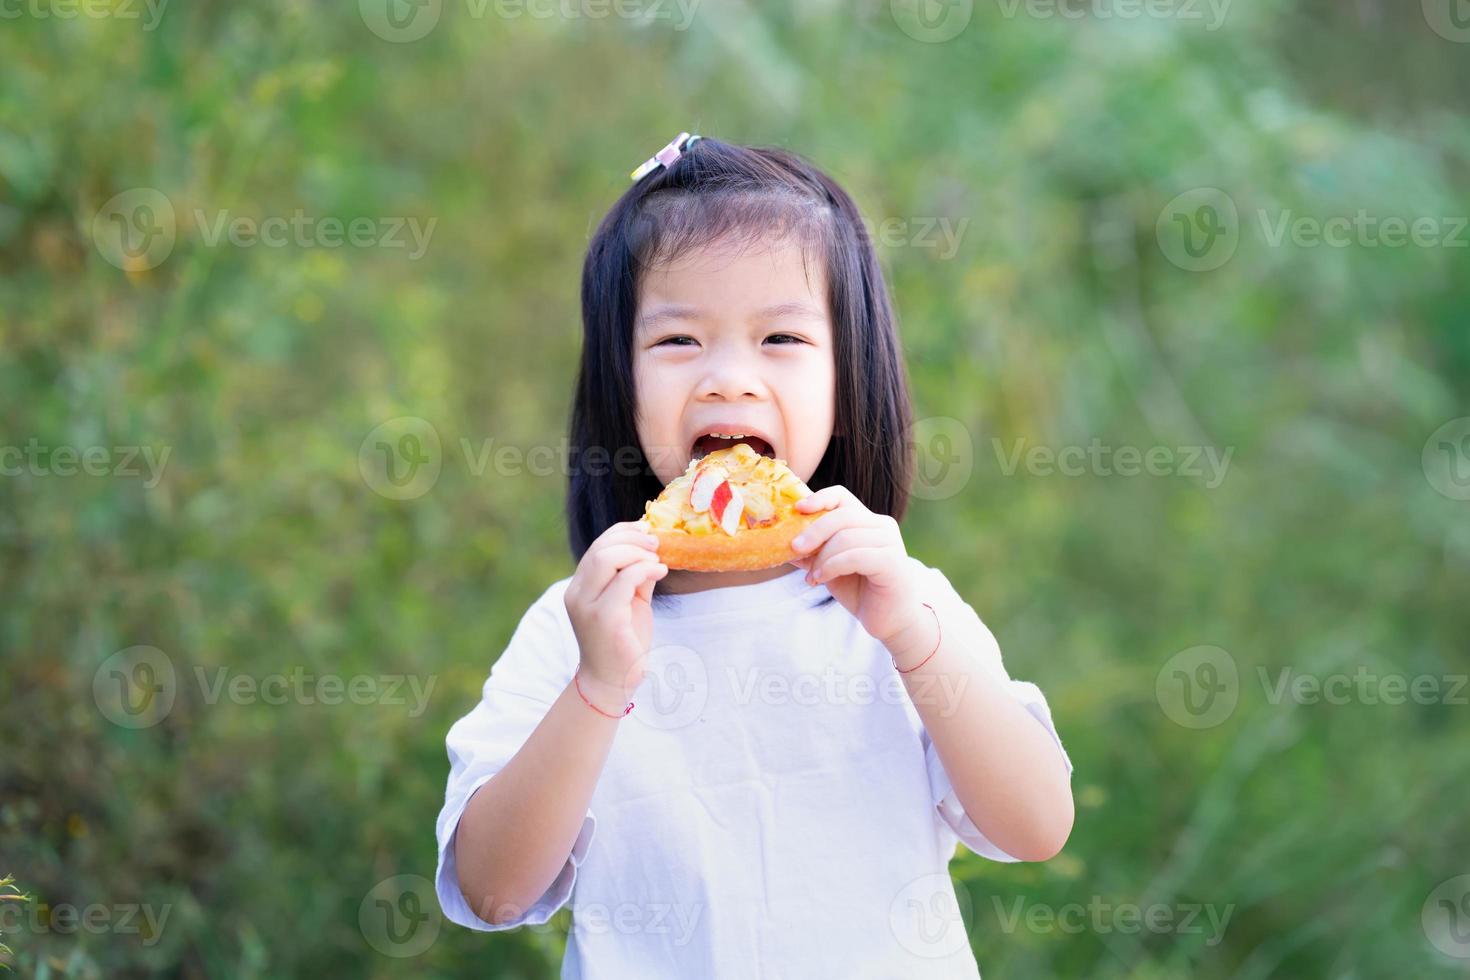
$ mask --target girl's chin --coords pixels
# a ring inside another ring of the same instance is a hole
[[[724,585],[735,585],[760,582],[792,573],[800,568],[792,562],[786,562],[773,567],[753,570],[721,571],[702,571],[683,569],[671,569],[659,581],[656,588],[672,584],[675,591],[682,587],[684,583],[696,583],[708,587]]]

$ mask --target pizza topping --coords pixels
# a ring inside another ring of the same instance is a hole
[[[645,515],[656,527],[681,530],[691,534],[712,534],[718,528],[733,538],[740,529],[766,526],[779,520],[781,514],[790,512],[793,503],[811,492],[782,461],[762,455],[746,443],[742,442],[709,458],[692,460],[685,473],[671,482],[660,496],[646,505]]]
[[[751,485],[746,488],[744,496],[744,504],[748,526],[754,526],[770,522],[775,519],[776,513],[775,503],[772,499],[772,488],[768,485]]]
[[[701,468],[694,480],[690,495],[690,506],[696,512],[702,512],[709,509],[717,488],[728,482],[729,475],[725,469],[716,464]]]
[[[710,508],[718,521],[722,518],[723,512],[731,500],[733,495],[731,486],[727,479],[716,485],[710,504]]]
[[[690,507],[697,513],[708,511],[723,530],[732,535],[738,530],[743,509],[743,498],[739,490],[731,483],[725,470],[717,465],[712,465],[703,469],[695,479],[690,498]]]
[[[743,511],[743,500],[740,491],[726,480],[716,489],[711,508],[722,529],[728,534],[733,536],[739,528],[741,515]]]

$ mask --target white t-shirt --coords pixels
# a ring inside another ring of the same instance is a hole
[[[821,585],[808,586],[795,566],[787,575],[758,584],[655,598],[649,668],[618,731],[568,861],[540,901],[514,920],[494,927],[474,914],[457,884],[454,832],[470,796],[512,758],[572,678],[580,658],[563,597],[569,578],[554,583],[528,610],[484,685],[482,700],[447,733],[450,777],[438,822],[437,896],[450,921],[486,932],[544,923],[570,900],[573,920],[560,975],[564,978],[752,977],[976,978],[979,974],[948,867],[958,840],[987,859],[1015,861],[986,839],[964,812],[889,654]],[[945,624],[1027,708],[1057,738],[1044,696],[1033,684],[1010,680],[991,632],[939,571],[912,559]],[[952,698],[955,692],[936,684],[912,697]]]

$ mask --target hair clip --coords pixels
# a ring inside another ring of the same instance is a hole
[[[638,167],[631,174],[631,179],[635,182],[653,171],[660,165],[669,167],[680,158],[683,152],[703,137],[696,134],[692,136],[686,132],[681,132],[678,136]]]

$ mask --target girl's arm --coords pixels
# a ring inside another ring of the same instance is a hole
[[[808,570],[808,582],[825,582],[835,598],[857,618],[867,632],[885,645],[896,664],[957,798],[975,827],[994,845],[1018,860],[1044,861],[1058,853],[1069,836],[1075,815],[1066,759],[1049,731],[1006,690],[1008,681],[992,636],[967,605],[971,623],[953,622],[960,613],[954,603],[933,595],[935,612],[922,603],[925,593],[938,591],[942,574],[926,575],[924,564],[907,555],[897,519],[873,512],[847,488],[834,483],[797,502],[799,513],[827,510],[792,541],[796,564]]]
[[[574,684],[569,683],[518,752],[470,798],[456,831],[455,848],[459,885],[467,902],[480,918],[495,925],[510,921],[541,898],[567,863],[613,741],[620,719],[603,716],[583,702]],[[614,714],[627,702],[626,692],[611,690],[585,674],[578,679],[583,693],[601,710]]]
[[[1069,772],[1051,735],[1003,685],[1003,681],[983,662],[984,651],[962,649],[960,624],[938,620],[946,607],[935,601],[936,611],[920,606],[911,624],[888,639],[885,646],[898,666],[908,671],[900,674],[964,810],[984,836],[1009,855],[1024,861],[1045,861],[1058,854],[1069,836],[1075,819]]]
[[[563,596],[578,648],[579,669],[514,756],[472,796],[461,816],[454,842],[457,876],[465,900],[481,919],[496,926],[512,920],[542,897],[567,863],[608,755],[625,705],[641,681],[652,634],[651,598],[655,583],[669,571],[657,558],[658,539],[632,521],[610,525],[586,550]]]

